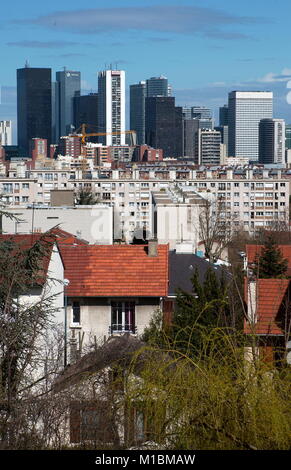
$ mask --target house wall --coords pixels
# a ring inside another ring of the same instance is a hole
[[[143,334],[145,327],[149,325],[150,320],[154,312],[159,308],[160,302],[160,298],[134,298],[122,299],[92,298],[88,299],[84,298],[74,298],[72,297],[68,299],[68,308],[67,312],[68,316],[68,326],[71,330],[75,329],[78,337],[78,333],[84,334],[83,347],[87,348],[90,344],[94,344],[94,336],[96,336],[97,344],[101,344],[106,339],[110,336],[109,331],[111,324],[111,301],[120,301],[124,300],[135,301],[135,324],[137,328],[137,335],[140,336]],[[73,317],[72,310],[72,305],[73,301],[79,301],[81,309],[81,320],[80,325],[73,324],[72,321]]]
[[[48,268],[48,277],[44,286],[32,288],[26,295],[20,296],[19,300],[25,308],[36,305],[43,301],[49,300],[49,310],[47,328],[42,330],[42,335],[36,337],[36,341],[35,345],[36,356],[32,356],[30,365],[27,366],[31,368],[30,374],[31,383],[48,374],[47,379],[52,370],[56,371],[63,368],[63,349],[64,327],[64,291],[63,293],[64,268],[59,251],[55,245],[53,248]],[[46,381],[41,381],[35,385],[35,391],[41,390]],[[38,360],[34,363],[35,358]]]

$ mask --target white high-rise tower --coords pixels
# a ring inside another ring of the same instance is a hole
[[[105,132],[109,134],[100,138],[99,141],[106,145],[125,145],[125,72],[118,70],[107,70],[98,73],[98,132]]]
[[[263,119],[273,117],[273,93],[262,91],[234,91],[229,94],[228,114],[229,136],[229,156],[236,157],[243,157],[253,161],[257,161],[259,157],[259,122]]]
[[[12,145],[12,121],[10,120],[6,120],[4,121],[0,121],[0,145]]]

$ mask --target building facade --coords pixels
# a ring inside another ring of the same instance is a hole
[[[259,162],[265,164],[269,164],[273,163],[284,164],[285,162],[285,121],[282,119],[262,119],[259,124]]]
[[[137,137],[137,144],[140,145],[145,144],[145,108],[146,86],[146,81],[142,81],[137,84],[130,85],[130,129],[136,131]]]
[[[18,132],[18,144],[20,151],[25,156],[29,156],[29,143],[32,138],[42,138],[47,140],[49,146],[51,141],[52,127],[52,97],[51,68],[31,68],[27,66],[17,70],[17,110]]]
[[[147,97],[145,109],[146,109],[145,119],[146,135],[146,144],[154,148],[161,148],[164,153],[164,157],[181,157],[183,152],[182,147],[183,132],[182,123],[182,107],[175,107],[175,97]]]
[[[90,132],[94,133],[98,132],[98,93],[91,93],[87,95],[79,96],[74,97],[74,126],[77,131],[80,128],[82,124],[86,124],[86,132]],[[92,139],[98,139],[95,137],[93,138],[89,138]]]
[[[56,84],[58,89],[58,93],[56,94],[56,98],[58,101],[58,105],[56,106],[56,110],[59,114],[58,121],[57,139],[68,134],[72,133],[74,126],[74,97],[80,96],[81,78],[81,72],[65,70],[63,71],[56,72]]]
[[[108,70],[98,73],[98,132],[105,133],[108,135],[99,138],[99,142],[100,142],[106,145],[125,145],[125,72],[118,70]]]
[[[229,94],[228,112],[229,128],[229,156],[234,157],[247,157],[251,161],[258,161],[259,157],[259,121],[266,118],[273,118],[273,93],[262,91],[234,91]]]
[[[159,77],[150,77],[152,78],[146,80],[146,96],[148,97],[152,97],[165,96],[163,97],[171,96],[170,90],[167,77],[161,76]]]
[[[3,120],[5,121],[0,121],[0,145],[6,145],[11,146],[12,144],[12,121],[10,120]]]
[[[198,131],[196,134],[195,159],[199,165],[219,165],[221,158],[221,134],[219,131],[207,129],[198,129]]]

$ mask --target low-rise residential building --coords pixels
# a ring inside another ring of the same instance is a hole
[[[253,266],[255,261],[262,251],[264,245],[247,245],[246,252],[245,266],[247,274],[245,281],[246,318],[244,324],[244,333],[248,336],[253,339],[253,347],[249,346],[247,353],[250,358],[255,352],[257,356],[269,362],[280,364],[286,360],[290,365],[291,361],[290,355],[291,345],[290,331],[291,323],[291,314],[290,305],[291,284],[289,278],[276,279],[268,278],[260,278],[253,275]],[[291,271],[291,246],[290,245],[279,245],[282,257],[288,261],[286,276],[290,277]]]
[[[92,345],[96,342],[99,344],[111,335],[127,333],[141,335],[151,319],[155,311],[163,308],[163,299],[168,295],[168,245],[159,245],[155,242],[150,241],[148,245],[115,245],[111,246],[91,245],[80,245],[70,246],[62,244],[61,251],[65,266],[65,276],[69,282],[66,292],[68,303],[68,327],[77,336],[83,336],[83,347]]]

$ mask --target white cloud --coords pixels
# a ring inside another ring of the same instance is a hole
[[[277,74],[272,72],[267,73],[266,75],[258,79],[257,78],[257,82],[262,83],[271,83],[282,82],[286,82],[291,79],[291,69],[287,68],[284,68],[281,73]]]

